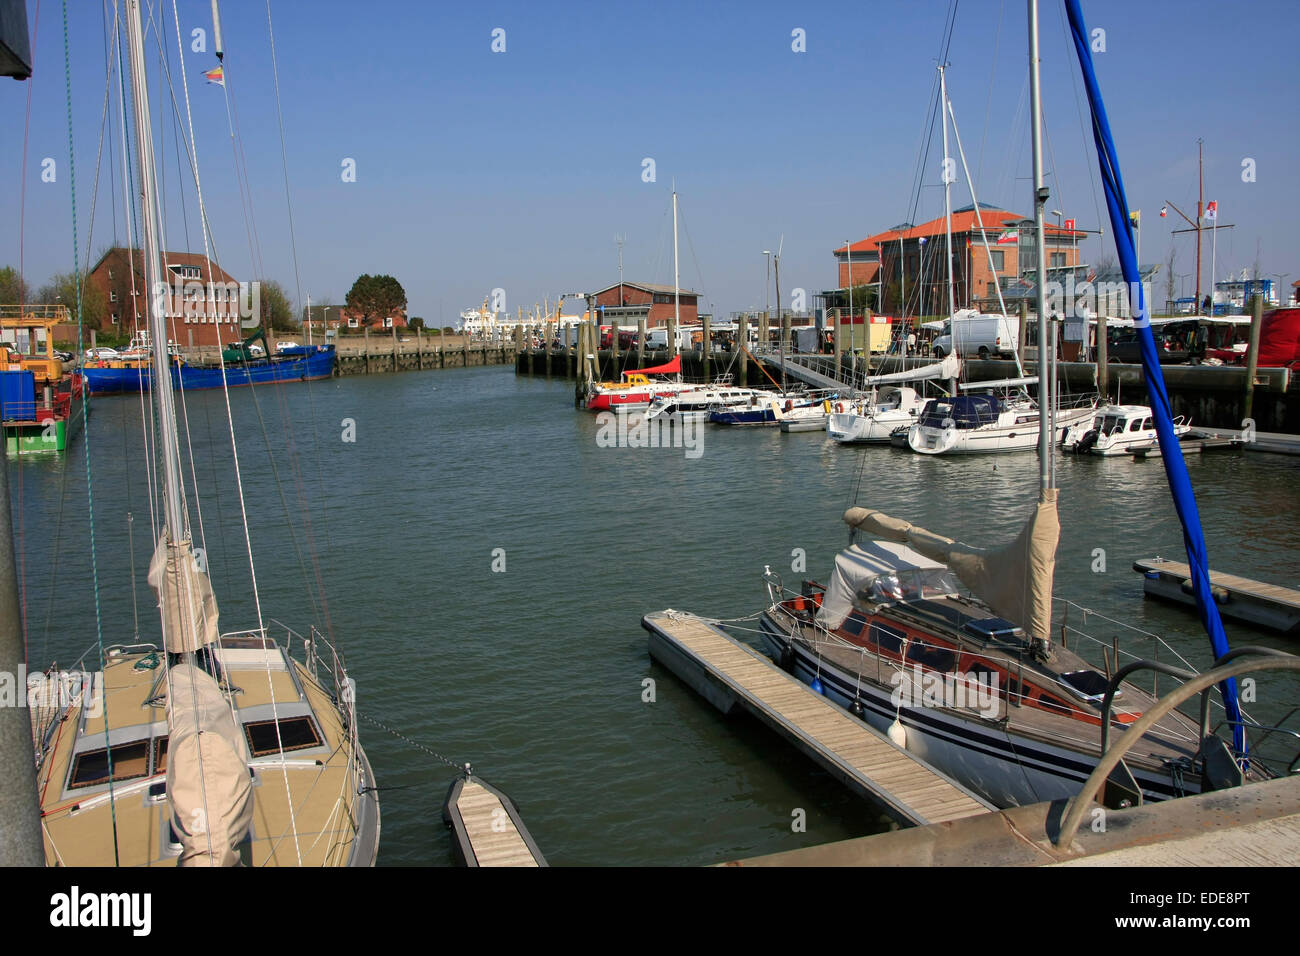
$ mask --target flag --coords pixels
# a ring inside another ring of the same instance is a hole
[[[1136,228],[1140,227],[1141,210],[1136,210],[1131,212],[1129,217],[1131,225]]]
[[[1076,219],[1064,219],[1064,228],[1072,232],[1076,229]]]
[[[1210,220],[1217,220],[1217,201],[1210,201],[1207,205],[1205,211],[1205,219]]]
[[[224,77],[223,66],[219,66],[211,70],[202,73],[209,83],[213,83],[224,86]]]
[[[1002,232],[997,239],[996,244],[1006,244],[1018,241],[1018,230],[1013,229]]]
[[[1161,218],[1167,217],[1167,206],[1162,206],[1160,214]]]

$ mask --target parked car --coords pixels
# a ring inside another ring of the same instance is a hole
[[[292,341],[279,341],[276,346],[277,352],[287,352],[285,351],[300,349],[301,347],[299,343]],[[253,348],[261,348],[258,346],[254,345]]]
[[[85,351],[84,355],[85,361],[95,361],[115,359],[120,357],[118,350],[108,347],[94,347]]]

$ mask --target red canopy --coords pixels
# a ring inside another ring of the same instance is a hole
[[[1265,315],[1261,325],[1257,366],[1262,367],[1293,367],[1300,362],[1300,308],[1284,308],[1272,310]]]
[[[681,356],[677,355],[671,362],[658,366],[626,371],[622,374],[626,377],[631,374],[639,373],[648,375],[681,374]]]

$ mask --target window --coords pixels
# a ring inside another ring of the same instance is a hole
[[[908,646],[907,660],[941,672],[951,671],[956,662],[956,654],[951,649],[914,642]]]
[[[1130,421],[1128,429],[1129,431],[1134,432],[1141,430],[1142,426],[1142,420],[1137,418]]]
[[[277,722],[273,720],[245,723],[244,728],[253,757],[278,754],[282,748],[285,752],[320,746],[322,742],[310,718],[305,716],[279,720],[277,738]]]
[[[905,632],[880,624],[872,624],[870,632],[870,642],[878,646],[880,650],[895,653],[899,653],[906,638]]]
[[[117,294],[115,290],[110,290],[110,301],[113,302],[119,301],[118,300]]]
[[[143,777],[148,774],[149,752],[149,740],[139,740],[111,747],[112,771],[112,781],[117,782]],[[109,783],[109,751],[104,748],[79,754],[75,757],[68,787],[74,789]]]
[[[1004,268],[1004,256],[1005,254],[1003,250],[990,250],[992,258],[993,267],[996,273],[1001,273]]]
[[[1066,254],[1063,252],[1054,252],[1050,254],[1050,267],[1064,267],[1066,264]]]

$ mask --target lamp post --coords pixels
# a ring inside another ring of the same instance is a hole
[[[852,326],[853,318],[853,301],[852,294],[853,290],[852,279],[851,241],[846,239],[846,252],[848,264],[848,297],[849,319],[850,326]]]
[[[918,322],[923,323],[925,318],[926,296],[924,278],[924,248],[927,241],[926,237],[922,236],[918,238],[919,252],[919,281]]]

